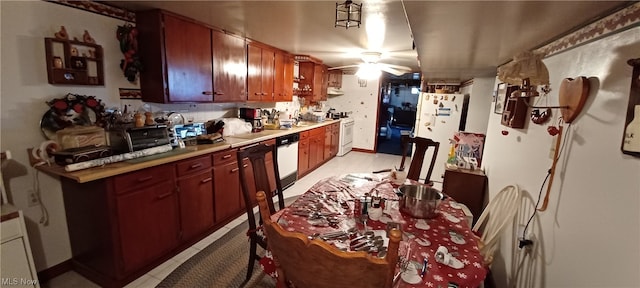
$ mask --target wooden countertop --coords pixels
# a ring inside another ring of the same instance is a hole
[[[225,141],[214,144],[206,144],[187,147],[160,154],[109,164],[103,166],[70,172],[65,171],[64,167],[56,164],[50,166],[44,165],[38,166],[37,169],[46,173],[64,177],[83,183],[114,176],[134,171],[177,161],[193,157],[212,153],[232,148],[240,147],[272,139],[277,137],[300,132],[333,124],[341,120],[326,120],[323,122],[315,123],[307,122],[308,125],[295,127],[284,130],[265,130],[261,132],[241,134],[225,137]]]

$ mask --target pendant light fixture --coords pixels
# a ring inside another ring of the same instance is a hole
[[[347,29],[351,27],[360,27],[362,14],[362,4],[357,4],[350,0],[348,0],[343,3],[336,3],[335,23],[335,27],[344,27]]]

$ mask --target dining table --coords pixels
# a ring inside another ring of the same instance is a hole
[[[291,204],[273,214],[271,218],[288,231],[303,233],[311,239],[319,238],[332,244],[339,249],[347,251],[363,250],[377,257],[384,257],[388,239],[385,234],[394,227],[400,229],[403,236],[399,250],[399,259],[394,279],[394,287],[479,287],[488,274],[478,247],[477,238],[470,228],[462,205],[445,195],[436,208],[435,217],[428,219],[415,218],[400,209],[399,187],[403,185],[424,185],[412,180],[397,181],[388,174],[358,173],[351,173],[325,178],[317,182]],[[277,277],[271,253],[268,251],[259,263],[265,272],[273,277]],[[374,247],[361,239],[375,237],[379,240]],[[381,214],[375,207],[380,202]],[[360,241],[354,246],[355,241]]]

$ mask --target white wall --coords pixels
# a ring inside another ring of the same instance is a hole
[[[525,262],[523,273],[532,277],[533,285],[519,284],[513,287],[639,287],[640,277],[640,159],[622,154],[620,148],[630,88],[632,67],[625,63],[628,59],[640,57],[640,26],[544,59],[550,73],[552,90],[549,96],[549,105],[558,105],[558,91],[562,78],[584,76],[590,79],[591,91],[583,111],[568,130],[569,136],[559,161],[555,179],[551,190],[548,209],[536,215],[531,231],[535,234],[537,246],[533,263]],[[511,129],[500,125],[500,115],[490,113],[483,164],[489,179],[489,193],[492,198],[506,185],[517,184],[529,198],[537,199],[541,184],[552,162],[549,156],[553,139],[546,131],[547,124],[542,126],[529,123],[525,129]],[[509,268],[516,253],[511,253],[512,247],[517,241],[507,232],[501,243],[501,255],[497,255],[493,270],[499,280],[514,271]],[[529,202],[521,219],[527,219],[533,207]],[[504,130],[509,131],[506,137],[500,133]],[[503,281],[498,286],[507,287]]]
[[[335,108],[337,112],[354,112],[349,116],[355,120],[354,131],[353,148],[357,148],[367,150],[373,150],[375,145],[376,133],[377,112],[379,99],[379,80],[368,80],[366,87],[360,87],[357,76],[353,75],[343,75],[342,89],[345,95],[328,97],[325,107]]]
[[[45,139],[40,130],[39,123],[43,115],[49,108],[44,102],[55,98],[59,98],[69,93],[85,95],[93,95],[107,103],[107,106],[119,106],[118,88],[137,88],[125,79],[119,67],[119,61],[123,58],[115,38],[115,32],[118,25],[123,25],[123,21],[42,1],[0,1],[2,30],[1,57],[1,150],[11,150],[15,160],[2,170],[12,203],[24,212],[36,267],[39,271],[71,258],[63,200],[59,180],[39,172],[41,198],[49,218],[48,225],[39,224],[42,213],[40,207],[27,207],[27,191],[33,188],[33,177],[34,171],[29,165],[26,148],[37,146]],[[51,37],[59,30],[61,25],[65,26],[70,37],[81,37],[84,30],[88,30],[98,44],[103,46],[104,52],[105,86],[68,86],[48,84],[45,61],[44,37]]]
[[[493,85],[494,87],[495,77],[485,78],[473,78],[473,84],[468,86],[463,87],[459,93],[464,94],[468,94],[470,95],[468,112],[465,130],[467,132],[481,133],[485,134],[487,130],[487,124],[490,116],[486,112],[492,105]]]

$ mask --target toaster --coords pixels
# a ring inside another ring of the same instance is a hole
[[[114,152],[114,154],[121,154],[164,145],[171,143],[167,127],[167,125],[152,125],[137,128],[135,127],[129,127],[109,130],[109,145]]]

